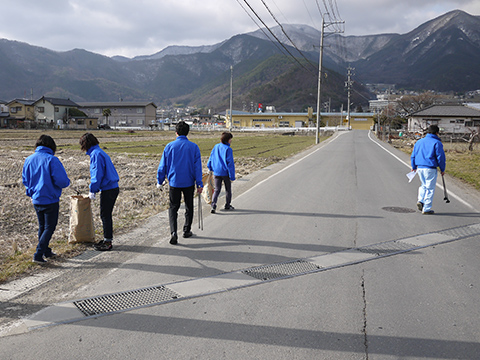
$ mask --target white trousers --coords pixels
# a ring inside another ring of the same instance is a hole
[[[437,175],[437,169],[423,168],[417,168],[417,173],[421,181],[421,185],[418,191],[418,201],[423,203],[423,211],[426,212],[431,210],[436,185]]]

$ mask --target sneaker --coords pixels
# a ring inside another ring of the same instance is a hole
[[[192,231],[187,231],[183,233],[183,237],[186,238],[188,238],[192,236],[193,235]]]
[[[51,258],[53,259],[57,257],[57,254],[53,252],[52,251],[49,255],[45,255],[45,258]]]
[[[93,244],[94,247],[101,246],[103,245],[105,241],[103,240],[100,241],[95,244]]]
[[[175,232],[171,234],[170,244],[175,245],[178,243],[178,237],[176,233]]]
[[[111,241],[107,241],[103,240],[98,243],[94,245],[94,246],[97,251],[108,251],[112,250],[113,246]]]
[[[213,207],[211,210],[212,215],[213,214],[217,213],[216,212],[216,211]]]
[[[35,258],[34,256],[33,261],[35,263],[42,264],[46,264],[47,262],[43,257],[39,258]]]
[[[224,209],[227,210],[234,210],[235,208],[231,205],[227,206],[226,205]]]
[[[424,204],[422,202],[418,201],[417,203],[417,207],[419,211],[422,211],[423,209]]]
[[[425,215],[433,215],[434,213],[434,211],[432,210],[428,210],[430,211],[423,211],[422,214]]]

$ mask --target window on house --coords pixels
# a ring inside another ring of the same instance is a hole
[[[457,118],[456,123],[463,124],[465,120],[463,119],[458,119]]]
[[[94,111],[95,114],[99,114],[100,113],[100,109],[99,108],[95,108]]]
[[[55,107],[54,110],[55,112],[59,112],[59,108],[57,107]]]
[[[143,114],[144,113],[144,109],[142,108],[137,108],[136,111],[138,114]]]
[[[473,125],[473,121],[465,121],[465,127],[472,127]]]
[[[45,108],[43,107],[38,107],[37,109],[39,113],[44,113]]]

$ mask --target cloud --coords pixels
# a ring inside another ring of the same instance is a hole
[[[24,42],[58,51],[64,51],[79,48],[109,56],[121,55],[130,57],[155,53],[170,45],[188,45],[193,46],[214,44],[238,34],[256,30],[263,25],[249,9],[248,3],[268,27],[276,26],[276,22],[309,25],[319,29],[322,16],[317,5],[332,4],[329,14],[333,18],[345,21],[345,35],[370,35],[384,33],[406,33],[425,22],[452,10],[461,9],[473,15],[480,14],[480,2],[476,0],[471,1],[407,0],[366,0],[362,2],[351,0],[339,2],[323,2],[315,0],[292,1],[288,0],[233,0],[220,2],[216,0],[136,0],[45,0],[41,2],[30,0],[3,0],[4,15],[0,27],[0,37]]]

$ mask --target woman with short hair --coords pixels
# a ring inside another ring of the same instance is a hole
[[[85,133],[79,140],[81,150],[86,152],[90,157],[90,172],[91,182],[89,186],[90,191],[89,196],[92,200],[96,198],[96,193],[100,192],[100,215],[102,222],[104,239],[94,245],[95,249],[99,251],[108,251],[112,249],[113,233],[113,224],[112,215],[114,206],[119,193],[119,176],[109,156],[100,148],[98,139],[92,133]]]
[[[213,172],[215,179],[214,181],[215,185],[215,189],[212,200],[211,209],[211,213],[216,213],[217,202],[222,186],[222,182],[225,184],[226,196],[225,210],[234,210],[234,208],[231,204],[232,197],[231,182],[235,181],[235,168],[233,155],[233,151],[231,148],[231,143],[234,136],[229,132],[223,132],[221,138],[221,142],[215,145],[211,152],[211,154],[207,164],[208,169]]]
[[[52,137],[45,135],[41,135],[35,145],[35,152],[25,160],[22,172],[22,181],[26,189],[26,195],[31,197],[33,205],[37,215],[39,227],[38,232],[38,244],[32,260],[37,263],[43,264],[47,262],[45,258],[54,258],[56,255],[49,246],[50,241],[57,226],[59,214],[59,201],[63,188],[70,186],[70,181],[67,175],[64,167],[60,160],[54,155],[56,151],[56,144]]]

